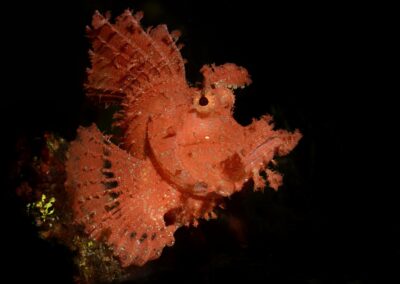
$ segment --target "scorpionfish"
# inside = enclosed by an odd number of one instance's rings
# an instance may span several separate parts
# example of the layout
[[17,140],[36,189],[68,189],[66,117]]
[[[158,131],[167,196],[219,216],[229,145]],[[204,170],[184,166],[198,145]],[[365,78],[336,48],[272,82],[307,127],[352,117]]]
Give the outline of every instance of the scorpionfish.
[[[87,30],[92,46],[90,53],[91,63],[85,88],[88,97],[95,101],[120,106],[115,115],[113,124],[121,130],[118,146],[111,142],[109,136],[105,135],[94,125],[78,129],[76,139],[70,143],[65,164],[66,180],[64,186],[71,205],[73,223],[79,226],[90,239],[105,241],[122,267],[140,266],[160,256],[164,247],[173,245],[175,231],[182,226],[197,225],[199,218],[207,219],[216,217],[214,210],[225,198],[241,190],[245,184],[252,179],[255,189],[263,189],[267,184],[275,190],[282,184],[282,176],[269,166],[275,156],[287,155],[297,144],[301,137],[300,131],[275,130],[271,116],[266,115],[246,126],[240,125],[233,117],[233,109],[235,101],[234,90],[252,83],[247,70],[232,63],[220,65],[205,65],[200,70],[204,79],[200,87],[193,87],[186,81],[184,63],[177,40],[179,32],[169,32],[166,26],[162,25],[144,30],[140,23],[142,13],[133,14],[127,10],[112,23],[108,17],[96,12],[91,26]],[[262,171],[266,174],[266,179],[259,175]]]

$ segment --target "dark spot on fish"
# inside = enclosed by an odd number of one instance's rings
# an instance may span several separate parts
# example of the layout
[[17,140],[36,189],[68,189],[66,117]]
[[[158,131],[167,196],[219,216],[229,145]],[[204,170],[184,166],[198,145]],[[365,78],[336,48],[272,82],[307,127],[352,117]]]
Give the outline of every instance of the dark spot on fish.
[[146,238],[147,240],[148,235],[147,237],[147,233],[143,233],[139,240],[139,242],[143,242]]
[[156,233],[153,233],[151,237],[151,240],[154,240],[156,237]]
[[112,166],[112,164],[110,160],[105,159],[103,162],[103,168],[108,169],[110,169]]
[[105,176],[107,178],[114,178],[115,176],[113,172],[103,172],[103,176]]
[[169,45],[171,41],[170,40],[167,36],[163,37],[161,40],[165,45]]
[[121,191],[115,192],[117,191],[113,191],[109,193],[109,195],[112,199],[116,199],[117,198],[121,195]]
[[120,203],[121,202],[118,201],[114,202],[114,203],[110,205],[107,205],[103,208],[108,212],[109,212],[114,209],[120,205]]
[[103,181],[102,183],[106,189],[112,189],[118,187],[118,182],[116,181],[109,181],[105,182]]
[[110,156],[111,154],[110,150],[108,148],[104,147],[103,148],[103,154],[106,156]]
[[132,238],[136,238],[134,237],[138,234],[134,231],[132,233],[131,231],[130,237]]

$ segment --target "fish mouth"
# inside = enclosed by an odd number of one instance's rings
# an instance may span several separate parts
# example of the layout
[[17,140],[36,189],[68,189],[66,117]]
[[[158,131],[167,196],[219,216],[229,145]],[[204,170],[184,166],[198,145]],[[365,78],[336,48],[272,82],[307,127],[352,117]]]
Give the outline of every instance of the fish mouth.
[[276,135],[269,137],[256,146],[252,151],[245,155],[243,159],[245,166],[247,172],[252,170],[256,167],[264,167],[276,156],[283,156],[288,154],[297,145],[299,141],[302,137],[301,133],[297,129],[292,133],[278,133]]
[[300,132],[297,130],[292,133],[278,133],[275,135],[267,138],[260,143],[251,151],[247,154],[244,155],[243,160],[245,171],[248,176],[252,177],[256,188],[259,189],[265,187],[265,183],[260,174],[261,171],[265,171],[267,175],[267,179],[271,188],[277,190],[282,183],[282,176],[274,170],[267,168],[270,162],[274,162],[274,157],[287,155],[298,143],[302,136]]
[[246,173],[252,173],[255,169],[259,170],[265,167],[274,157],[283,141],[278,137],[274,136],[266,139],[261,143],[255,147],[252,151],[243,157],[243,162],[245,169]]

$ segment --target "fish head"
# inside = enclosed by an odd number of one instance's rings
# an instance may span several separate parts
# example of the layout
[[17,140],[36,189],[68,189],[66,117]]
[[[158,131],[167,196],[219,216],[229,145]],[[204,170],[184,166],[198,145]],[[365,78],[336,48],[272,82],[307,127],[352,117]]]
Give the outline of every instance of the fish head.
[[220,196],[228,196],[242,188],[244,183],[252,178],[258,180],[259,187],[264,185],[259,175],[285,144],[288,149],[292,149],[297,143],[299,136],[292,137],[291,133],[284,131],[274,131],[269,117],[265,117],[247,126],[240,125],[233,117],[233,110],[235,101],[234,88],[242,87],[251,82],[246,70],[233,64],[226,64],[221,66],[207,66],[202,68],[204,80],[202,89],[190,88],[190,94],[193,100],[187,106],[181,105],[169,108],[163,112],[153,116],[149,121],[147,131],[149,154],[155,167],[164,179],[180,190],[198,196],[211,196],[216,194]]

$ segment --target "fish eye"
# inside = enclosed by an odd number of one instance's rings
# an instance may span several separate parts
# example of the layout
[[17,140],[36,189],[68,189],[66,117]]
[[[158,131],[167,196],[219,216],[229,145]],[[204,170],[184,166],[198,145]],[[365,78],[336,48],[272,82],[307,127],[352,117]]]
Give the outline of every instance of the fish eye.
[[199,93],[196,94],[193,99],[193,107],[197,112],[199,115],[203,116],[207,116],[214,112],[215,106],[216,108],[216,103],[215,98],[213,93],[209,92],[202,92],[201,94]]
[[199,100],[199,105],[202,106],[207,106],[209,102],[207,97],[205,96],[201,96]]

